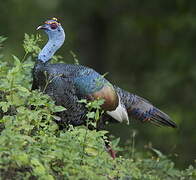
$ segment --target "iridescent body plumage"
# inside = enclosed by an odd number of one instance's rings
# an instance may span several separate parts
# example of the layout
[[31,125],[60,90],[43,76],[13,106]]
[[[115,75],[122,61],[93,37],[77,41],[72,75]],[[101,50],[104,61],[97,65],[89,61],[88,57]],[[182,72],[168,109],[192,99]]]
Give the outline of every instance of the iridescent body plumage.
[[40,29],[44,29],[49,38],[48,42],[39,54],[37,61],[33,70],[33,84],[32,89],[39,89],[53,98],[57,105],[63,106],[68,110],[58,113],[58,115],[64,124],[81,125],[86,123],[86,115],[87,111],[84,104],[80,103],[79,100],[84,99],[93,100],[99,98],[103,98],[105,101],[102,107],[105,111],[102,118],[102,121],[114,119],[120,122],[124,121],[129,123],[129,117],[143,121],[148,121],[157,125],[163,125],[172,127],[176,127],[175,123],[171,121],[170,117],[155,107],[146,100],[136,95],[130,93],[118,87],[113,85],[101,75],[94,70],[85,66],[59,63],[57,64],[51,64],[49,61],[54,54],[62,45],[65,38],[65,34],[63,29],[56,19],[51,19],[53,20],[46,21],[44,25],[37,28]]

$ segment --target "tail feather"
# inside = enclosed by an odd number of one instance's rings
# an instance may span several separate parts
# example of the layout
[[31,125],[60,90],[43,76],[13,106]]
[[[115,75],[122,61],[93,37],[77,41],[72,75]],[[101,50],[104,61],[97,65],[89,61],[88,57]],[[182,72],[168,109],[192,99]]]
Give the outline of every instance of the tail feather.
[[169,116],[157,108],[155,107],[147,101],[144,101],[143,98],[138,97],[140,96],[135,96],[135,100],[134,103],[132,103],[128,109],[128,114],[136,119],[138,119],[144,122],[147,121],[148,121],[159,126],[167,126],[172,127],[174,128],[178,126],[173,122]]
[[157,112],[154,114],[153,119],[155,119],[155,122],[156,120],[158,124],[165,126],[169,126],[175,128],[177,127],[176,123],[172,121],[170,117],[166,114],[158,109],[154,107],[155,108]]
[[150,122],[155,125],[160,126],[166,126],[175,128],[177,127],[176,123],[172,121],[170,117],[168,115],[152,105],[150,102],[145,99],[133,94],[132,94],[117,87],[116,88],[116,89],[121,98],[122,103],[124,104],[127,110],[129,117],[139,120],[143,122],[147,122],[146,121]]
[[178,126],[173,122],[169,116],[157,108],[155,107],[147,101],[144,101],[143,98],[141,98],[137,96],[134,97],[136,98],[134,103],[130,105],[130,108],[128,109],[129,115],[144,122],[147,121],[148,121],[159,126],[167,126],[172,127],[174,128]]

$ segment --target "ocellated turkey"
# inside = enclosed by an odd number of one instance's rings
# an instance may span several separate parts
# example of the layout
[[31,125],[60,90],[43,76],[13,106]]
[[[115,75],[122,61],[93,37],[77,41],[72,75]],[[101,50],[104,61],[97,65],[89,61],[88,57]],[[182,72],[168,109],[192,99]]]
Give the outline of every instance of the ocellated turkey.
[[103,119],[112,119],[119,122],[125,122],[129,123],[129,117],[144,122],[150,122],[154,124],[172,127],[176,127],[176,124],[172,121],[168,115],[161,111],[146,100],[136,95],[130,93],[112,84],[105,78],[94,70],[90,68],[80,65],[58,63],[54,64],[50,63],[50,60],[57,50],[63,45],[65,38],[65,34],[63,28],[56,18],[52,18],[44,23],[44,25],[38,27],[37,29],[43,29],[48,36],[49,40],[39,54],[33,70],[33,81],[32,90],[38,89],[49,95],[57,103],[55,104],[63,106],[68,109],[58,114],[63,122],[66,124],[71,124],[75,126],[85,124],[86,122],[86,114],[87,110],[84,105],[78,101],[82,99],[93,100],[99,98],[105,99],[102,108],[105,112],[103,115]]

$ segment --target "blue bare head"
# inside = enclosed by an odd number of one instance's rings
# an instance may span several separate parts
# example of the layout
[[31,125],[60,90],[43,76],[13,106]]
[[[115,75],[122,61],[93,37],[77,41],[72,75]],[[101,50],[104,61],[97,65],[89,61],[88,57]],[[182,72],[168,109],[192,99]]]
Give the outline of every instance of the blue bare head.
[[39,26],[37,29],[37,30],[42,29],[45,31],[48,36],[48,41],[47,43],[41,51],[38,56],[38,60],[44,62],[44,63],[51,59],[51,58],[59,48],[63,45],[65,38],[65,34],[63,29],[61,25],[57,20],[56,18],[53,18],[50,20],[45,21],[44,25]]

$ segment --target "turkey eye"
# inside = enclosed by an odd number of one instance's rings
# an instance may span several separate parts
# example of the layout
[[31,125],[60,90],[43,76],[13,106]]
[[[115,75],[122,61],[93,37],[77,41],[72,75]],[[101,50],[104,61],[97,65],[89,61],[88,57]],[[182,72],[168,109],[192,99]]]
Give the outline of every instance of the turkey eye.
[[57,24],[55,23],[51,23],[53,24],[50,24],[51,29],[56,29],[57,28]]

